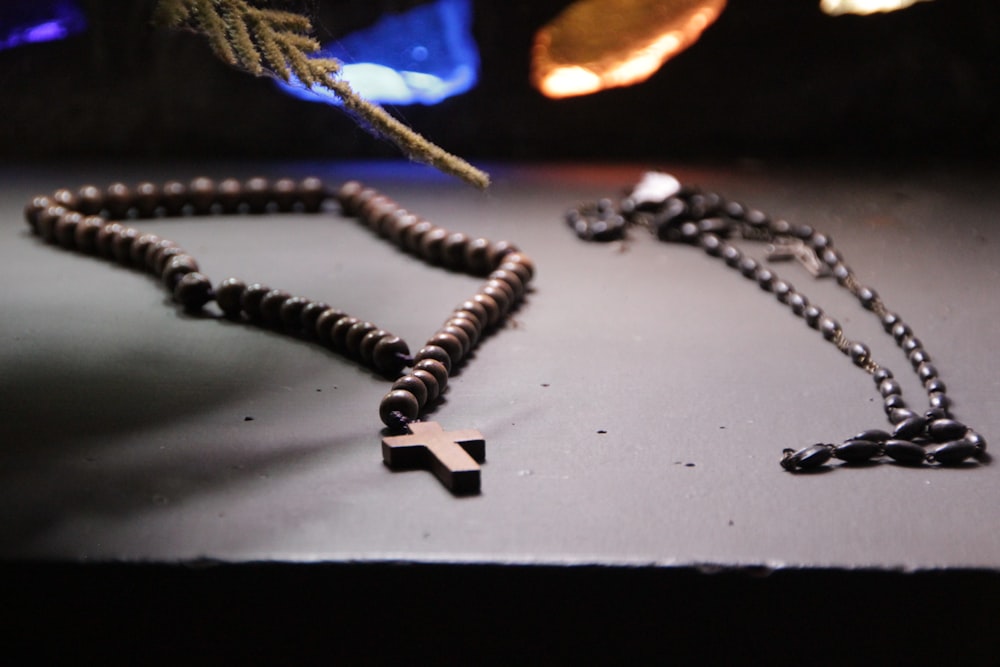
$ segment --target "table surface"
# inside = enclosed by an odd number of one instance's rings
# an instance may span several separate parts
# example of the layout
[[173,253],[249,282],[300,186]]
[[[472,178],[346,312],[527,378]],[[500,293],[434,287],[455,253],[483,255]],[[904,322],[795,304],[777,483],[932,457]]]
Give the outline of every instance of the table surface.
[[[638,231],[624,244],[583,244],[560,221],[569,204],[620,193],[642,174],[643,165],[494,165],[494,185],[484,194],[416,165],[387,163],[4,165],[0,170],[0,267],[5,285],[0,330],[1,558],[82,561],[388,561],[792,568],[805,567],[904,569],[1000,568],[1000,466],[987,464],[950,469],[883,465],[796,476],[779,468],[780,451],[887,425],[871,379],[769,295],[695,248],[657,243]],[[381,463],[378,405],[387,381],[320,346],[261,329],[180,312],[151,277],[47,245],[30,234],[20,211],[31,195],[87,184],[198,176],[317,175],[336,181],[357,177],[443,228],[517,243],[538,265],[533,290],[507,326],[487,338],[455,377],[433,417],[449,429],[478,428],[488,439],[481,495],[455,498],[426,471],[392,472]],[[833,237],[862,282],[873,286],[925,343],[955,402],[955,415],[994,441],[1000,434],[998,336],[1000,332],[1000,201],[994,168],[929,164],[900,167],[742,163],[719,166],[673,164],[675,175],[794,222],[805,222]],[[135,223],[187,247],[211,278],[239,277],[331,303],[417,343],[427,338],[456,304],[475,293],[482,280],[422,264],[336,214],[159,219]],[[877,360],[895,370],[914,406],[926,400],[905,359],[874,318],[830,280],[815,281],[795,265],[776,270],[842,323],[848,336],[868,342]]]

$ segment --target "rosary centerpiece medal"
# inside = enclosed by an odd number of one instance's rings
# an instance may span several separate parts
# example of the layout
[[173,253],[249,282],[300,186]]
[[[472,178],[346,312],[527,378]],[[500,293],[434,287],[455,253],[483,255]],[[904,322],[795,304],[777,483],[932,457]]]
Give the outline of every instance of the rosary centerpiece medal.
[[[170,181],[161,185],[145,182],[131,188],[119,182],[102,189],[90,186],[34,197],[24,209],[31,231],[53,245],[115,262],[156,276],[175,301],[188,312],[200,312],[213,300],[226,318],[312,340],[392,380],[391,388],[381,401],[378,414],[390,433],[382,439],[383,461],[392,468],[427,468],[455,494],[477,493],[481,486],[479,464],[485,460],[485,438],[476,430],[445,431],[439,424],[419,420],[445,390],[449,377],[488,332],[502,325],[511,309],[521,300],[534,273],[533,261],[509,242],[475,238],[441,228],[404,209],[389,198],[352,180],[333,191],[316,177],[302,180],[253,178],[245,181],[197,178],[188,183]],[[202,272],[194,257],[170,240],[122,223],[132,219],[240,213],[297,212],[320,213],[332,199],[338,201],[342,214],[355,217],[377,235],[427,263],[485,278],[480,290],[451,310],[440,327],[414,355],[404,339],[325,303],[233,277],[214,285]]]

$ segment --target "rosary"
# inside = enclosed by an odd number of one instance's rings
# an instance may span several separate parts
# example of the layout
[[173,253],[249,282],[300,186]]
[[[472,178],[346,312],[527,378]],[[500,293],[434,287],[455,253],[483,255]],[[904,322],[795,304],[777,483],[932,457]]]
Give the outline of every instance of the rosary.
[[[495,242],[445,230],[409,212],[385,196],[350,180],[333,193],[316,177],[302,180],[253,178],[245,181],[196,178],[188,184],[172,181],[159,186],[145,181],[134,188],[116,182],[104,190],[91,186],[35,197],[25,208],[25,216],[33,232],[47,242],[153,274],[183,309],[196,314],[213,300],[226,318],[265,327],[314,341],[393,380],[390,390],[381,401],[378,414],[390,433],[382,441],[383,461],[392,468],[428,467],[455,495],[477,493],[480,488],[480,464],[485,460],[485,439],[477,430],[444,431],[438,423],[418,420],[421,414],[438,399],[446,387],[449,376],[488,332],[503,324],[512,307],[520,301],[535,271],[532,261],[508,241]],[[479,291],[450,312],[442,325],[413,356],[406,341],[375,325],[323,303],[260,284],[229,278],[213,286],[192,256],[170,240],[117,222],[124,219],[216,214],[284,212],[320,213],[332,198],[338,200],[342,214],[355,217],[375,233],[428,263],[486,278]]]
[[[392,468],[427,467],[456,495],[480,492],[480,465],[485,459],[485,440],[478,430],[444,431],[438,423],[419,420],[445,390],[449,376],[485,336],[503,324],[509,312],[521,300],[534,273],[534,263],[514,245],[447,231],[404,209],[389,198],[352,180],[333,192],[318,178],[238,181],[197,178],[190,182],[142,183],[133,188],[117,182],[103,190],[93,186],[35,197],[24,209],[31,230],[47,242],[153,274],[185,311],[200,312],[213,300],[224,317],[315,341],[393,381],[378,410],[388,433],[382,440],[383,461]],[[868,429],[838,444],[819,443],[800,449],[784,449],[781,467],[792,472],[817,469],[835,458],[847,465],[860,465],[887,458],[903,465],[960,465],[987,459],[985,438],[952,417],[946,388],[921,341],[898,315],[888,310],[874,289],[860,285],[829,237],[806,225],[793,225],[707,191],[683,186],[669,174],[652,171],[617,205],[608,199],[569,210],[565,220],[580,238],[589,241],[621,240],[629,227],[644,227],[662,241],[694,244],[772,294],[874,379],[892,430]],[[320,213],[335,199],[344,215],[355,217],[371,231],[427,263],[486,278],[480,290],[449,313],[440,327],[414,355],[401,338],[325,303],[230,277],[214,286],[191,255],[172,241],[118,222],[126,219],[218,214],[284,212]],[[830,275],[873,313],[906,356],[928,395],[929,407],[923,414],[908,408],[891,370],[875,362],[867,345],[847,338],[838,322],[767,268],[726,240],[732,237],[769,243],[769,260],[798,259],[815,276]]]
[[[835,458],[848,465],[862,465],[886,458],[904,465],[938,464],[944,466],[967,464],[970,459],[986,460],[986,441],[981,435],[952,418],[945,385],[924,346],[898,314],[889,311],[875,290],[860,284],[829,237],[806,225],[792,225],[711,192],[681,185],[673,176],[662,172],[649,172],[620,203],[605,199],[569,210],[564,219],[582,240],[604,242],[623,239],[629,226],[646,228],[661,241],[696,245],[774,296],[874,379],[892,430],[868,429],[838,444],[820,443],[800,449],[784,449],[781,467],[791,472],[815,470]],[[908,408],[902,397],[902,389],[892,372],[874,361],[868,345],[847,339],[839,323],[786,281],[726,240],[734,236],[744,240],[767,242],[770,261],[798,259],[814,277],[832,275],[839,285],[856,297],[864,309],[873,313],[907,358],[928,395],[929,407],[923,414]]]

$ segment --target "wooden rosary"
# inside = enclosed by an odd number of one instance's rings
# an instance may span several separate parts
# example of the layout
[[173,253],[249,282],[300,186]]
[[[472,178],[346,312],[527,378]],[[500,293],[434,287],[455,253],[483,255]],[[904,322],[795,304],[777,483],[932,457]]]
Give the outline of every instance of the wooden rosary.
[[[391,433],[381,441],[384,463],[395,468],[427,467],[455,494],[478,493],[481,484],[479,463],[485,460],[485,439],[477,430],[445,431],[437,423],[419,421],[419,416],[442,395],[450,374],[489,331],[503,324],[508,313],[522,298],[535,271],[532,261],[508,241],[495,242],[443,229],[407,211],[387,197],[350,180],[334,193],[318,178],[268,180],[261,178],[215,181],[202,177],[185,184],[174,180],[161,185],[145,182],[131,188],[118,182],[105,189],[87,185],[76,191],[61,189],[48,196],[36,196],[25,208],[25,216],[33,232],[49,243],[119,263],[155,275],[180,306],[195,313],[214,301],[225,317],[278,330],[315,341],[393,380],[391,388],[381,401],[379,414]],[[486,278],[478,292],[457,306],[441,326],[413,356],[405,340],[329,305],[266,286],[229,277],[213,287],[193,256],[168,239],[123,224],[120,220],[188,215],[282,212],[320,213],[334,197],[343,214],[356,217],[376,234],[426,262]]]

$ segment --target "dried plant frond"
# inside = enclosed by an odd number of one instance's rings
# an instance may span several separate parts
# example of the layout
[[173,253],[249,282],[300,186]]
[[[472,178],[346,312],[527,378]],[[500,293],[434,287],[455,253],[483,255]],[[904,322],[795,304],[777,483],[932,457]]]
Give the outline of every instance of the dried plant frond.
[[332,90],[343,102],[346,109],[376,132],[392,140],[411,158],[428,164],[482,188],[488,186],[489,178],[485,173],[427,140],[387,113],[382,107],[361,98],[339,75],[341,64],[336,59],[310,57],[318,52],[322,46],[311,36],[312,27],[308,18],[293,12],[256,7],[245,0],[160,0],[154,18],[159,24],[174,27],[187,27],[206,34],[215,53],[226,62],[257,75],[271,74],[287,82],[296,82],[308,88],[319,86]]

